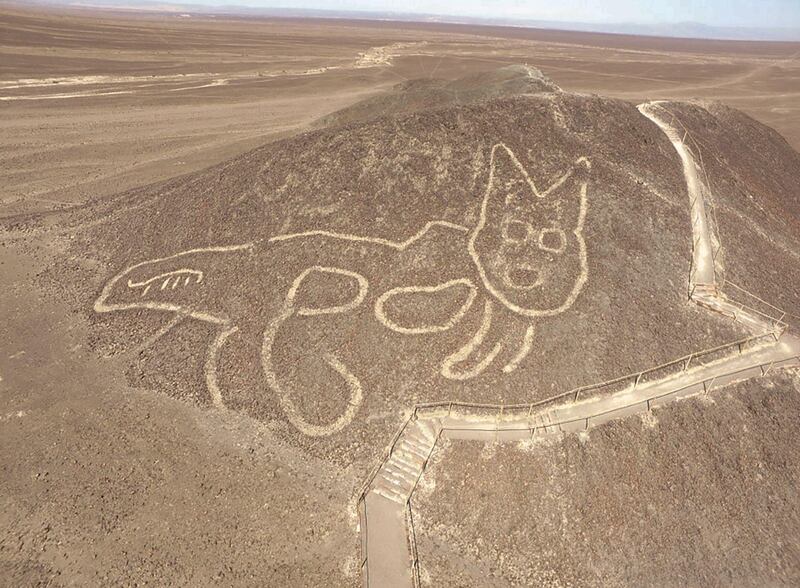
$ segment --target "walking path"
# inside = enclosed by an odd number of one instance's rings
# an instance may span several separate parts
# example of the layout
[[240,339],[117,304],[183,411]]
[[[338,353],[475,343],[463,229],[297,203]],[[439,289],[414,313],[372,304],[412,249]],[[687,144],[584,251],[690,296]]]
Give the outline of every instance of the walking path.
[[641,113],[659,126],[671,141],[681,159],[690,199],[693,236],[693,259],[689,282],[690,299],[701,306],[736,320],[752,332],[752,336],[720,347],[695,353],[667,364],[598,384],[581,388],[527,405],[503,406],[444,402],[417,406],[395,437],[386,455],[368,479],[358,503],[361,538],[361,566],[365,586],[386,588],[415,586],[419,584],[418,563],[410,502],[414,490],[440,437],[481,440],[514,441],[539,436],[581,431],[614,419],[645,411],[680,398],[705,393],[733,382],[765,375],[775,369],[800,366],[800,339],[788,333],[786,324],[781,320],[728,298],[720,290],[716,260],[719,244],[707,208],[710,191],[697,160],[686,142],[688,133],[659,101],[638,106]]

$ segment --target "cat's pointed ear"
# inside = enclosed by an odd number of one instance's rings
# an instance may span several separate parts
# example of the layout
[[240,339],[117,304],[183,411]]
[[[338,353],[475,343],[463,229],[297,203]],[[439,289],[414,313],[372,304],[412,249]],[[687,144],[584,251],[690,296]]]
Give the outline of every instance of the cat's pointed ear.
[[490,214],[499,210],[516,206],[539,196],[536,188],[522,165],[510,149],[502,144],[497,144],[492,149],[490,177],[486,195],[487,211]]
[[582,229],[585,218],[587,206],[587,184],[591,165],[588,159],[581,157],[576,161],[568,172],[548,189],[546,194],[545,199],[555,204],[559,212],[560,226],[566,230],[578,231]]

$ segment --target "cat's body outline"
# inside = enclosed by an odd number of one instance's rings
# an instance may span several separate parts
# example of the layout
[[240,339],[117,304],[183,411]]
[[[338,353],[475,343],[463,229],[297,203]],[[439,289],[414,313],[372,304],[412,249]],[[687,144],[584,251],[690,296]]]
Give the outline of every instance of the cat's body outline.
[[[231,335],[239,330],[240,325],[228,314],[193,308],[189,305],[147,300],[137,300],[125,303],[108,302],[121,280],[128,275],[127,288],[140,290],[143,298],[151,291],[168,295],[178,287],[202,283],[206,275],[193,265],[180,263],[170,268],[174,262],[206,255],[255,255],[262,249],[272,245],[317,240],[330,240],[332,246],[320,248],[335,251],[344,243],[357,243],[372,247],[384,247],[402,253],[439,231],[465,240],[464,245],[473,261],[479,277],[474,279],[462,276],[436,283],[400,284],[378,293],[373,304],[375,317],[386,329],[409,335],[449,330],[465,316],[482,292],[484,300],[483,314],[479,328],[471,338],[443,361],[440,372],[444,378],[464,380],[478,376],[494,363],[506,342],[499,340],[472,366],[459,371],[458,366],[467,362],[483,342],[491,327],[493,314],[497,306],[504,307],[516,316],[524,330],[514,354],[502,367],[504,373],[514,372],[533,347],[534,318],[559,314],[573,304],[588,278],[585,244],[582,233],[588,204],[586,180],[578,183],[579,210],[568,231],[558,228],[544,228],[538,234],[539,248],[547,252],[558,248],[542,248],[542,234],[556,232],[560,246],[568,240],[578,256],[577,275],[566,299],[548,308],[524,307],[529,285],[519,285],[519,300],[511,300],[489,274],[497,269],[484,261],[478,240],[490,222],[488,208],[498,202],[495,186],[497,161],[516,172],[518,182],[508,187],[509,193],[500,195],[508,208],[514,191],[527,186],[534,199],[544,201],[570,179],[577,168],[590,169],[589,161],[583,156],[547,190],[540,192],[512,151],[501,142],[492,147],[489,178],[476,227],[471,228],[444,220],[429,221],[419,231],[402,241],[323,230],[314,230],[279,235],[239,245],[197,248],[134,264],[108,281],[93,306],[97,313],[134,309],[147,309],[173,313],[178,317],[188,317],[215,325],[220,330],[208,347],[204,369],[207,387],[214,406],[225,407],[217,376],[217,361],[220,350]],[[265,326],[261,346],[261,364],[267,384],[276,395],[287,418],[297,429],[309,436],[326,436],[342,430],[352,421],[362,402],[364,393],[359,379],[335,354],[326,354],[323,359],[345,382],[350,395],[346,410],[331,423],[322,425],[311,423],[301,415],[282,386],[272,364],[272,348],[282,325],[292,316],[348,313],[361,306],[367,298],[369,280],[354,268],[323,262],[305,268],[296,276],[287,290],[282,307]],[[384,308],[389,297],[409,293],[433,293],[458,285],[468,287],[469,295],[457,313],[442,324],[432,326],[404,327],[390,320]],[[328,307],[308,308],[297,305],[296,298],[304,279],[313,272],[338,274],[357,283],[358,291],[353,300]],[[133,281],[130,276],[143,268],[158,268],[163,270],[145,280]],[[513,249],[507,256],[513,256],[521,241],[509,239],[503,227],[503,246]],[[524,241],[532,237],[532,227],[528,223]],[[557,201],[558,215],[562,215],[561,202]],[[506,279],[506,292],[511,281]]]

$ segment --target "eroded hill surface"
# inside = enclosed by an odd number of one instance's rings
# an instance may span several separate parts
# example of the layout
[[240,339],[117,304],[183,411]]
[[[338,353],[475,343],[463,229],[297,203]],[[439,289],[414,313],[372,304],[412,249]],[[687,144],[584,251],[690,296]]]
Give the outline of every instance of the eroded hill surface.
[[[93,323],[97,347],[103,354],[140,345],[166,325],[164,335],[144,346],[129,374],[133,381],[202,404],[221,404],[278,426],[308,449],[346,461],[368,457],[389,438],[402,412],[415,402],[445,400],[507,403],[531,401],[580,385],[610,378],[743,337],[745,332],[686,303],[691,246],[688,199],[679,159],[665,135],[630,104],[598,97],[564,94],[533,76],[525,94],[445,107],[323,130],[269,145],[207,171],[89,205],[63,219],[74,235],[73,250],[98,261],[107,269],[79,275],[62,266],[51,275],[62,284],[77,284],[75,295]],[[751,187],[781,219],[793,213],[775,186],[757,186],[752,163],[739,160],[727,177]],[[702,142],[717,119],[705,109],[690,107],[698,119],[687,123]],[[793,248],[792,219],[761,228]],[[707,161],[739,157],[722,143],[704,155]],[[770,142],[777,161],[797,156],[778,141]],[[745,118],[751,132],[771,133]],[[486,95],[495,91],[497,76],[490,78]]]
[[496,98],[542,93],[553,93],[560,92],[560,88],[536,68],[528,65],[512,65],[450,81],[432,78],[411,80],[397,85],[391,91],[364,100],[326,116],[315,123],[317,127],[331,126],[365,122],[379,117],[406,114],[457,105],[472,104]]
[[705,402],[677,402],[650,415],[617,422],[591,432],[548,443],[495,445],[464,441],[449,441],[426,473],[414,498],[414,516],[423,575],[432,586],[649,586],[718,584],[744,586],[793,586],[800,581],[796,560],[800,548],[795,530],[800,521],[795,499],[800,466],[791,432],[799,426],[800,378],[785,373],[772,381],[756,380],[732,386]]
[[[311,535],[297,536],[304,506],[275,515],[282,538],[273,539],[281,567],[273,570],[275,583],[298,577],[292,553],[302,548],[316,584],[336,559],[351,557],[358,538],[351,499],[414,403],[446,400],[502,404],[532,402],[572,388],[640,370],[747,336],[740,324],[714,315],[687,301],[693,237],[686,184],[679,156],[663,132],[630,102],[562,92],[527,68],[449,84],[425,83],[384,100],[358,105],[324,128],[264,146],[216,167],[44,217],[11,219],[3,225],[10,240],[28,234],[51,240],[57,253],[44,260],[35,293],[73,311],[91,343],[91,353],[125,367],[127,384],[191,407],[191,418],[240,418],[267,431],[276,462],[291,459],[290,477],[263,492],[306,496],[309,510],[329,492],[336,513],[315,521]],[[713,188],[726,272],[759,295],[799,315],[792,277],[798,274],[797,189],[786,176],[800,167],[797,154],[771,131],[744,116],[713,105],[666,103],[702,147],[702,158]],[[731,137],[744,134],[759,158],[743,155]],[[350,565],[332,572],[341,583],[357,582]],[[325,482],[312,480],[323,469]]]

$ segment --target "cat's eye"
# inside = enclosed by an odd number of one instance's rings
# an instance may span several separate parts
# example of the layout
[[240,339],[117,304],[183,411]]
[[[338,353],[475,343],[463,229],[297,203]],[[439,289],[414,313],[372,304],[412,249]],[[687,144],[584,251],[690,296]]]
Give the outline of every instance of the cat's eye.
[[559,228],[548,228],[540,231],[538,235],[538,246],[541,250],[554,253],[562,253],[566,247],[566,237],[564,231]]
[[501,227],[501,233],[504,241],[514,243],[520,243],[524,242],[530,238],[534,232],[533,228],[529,223],[509,217],[504,217]]

